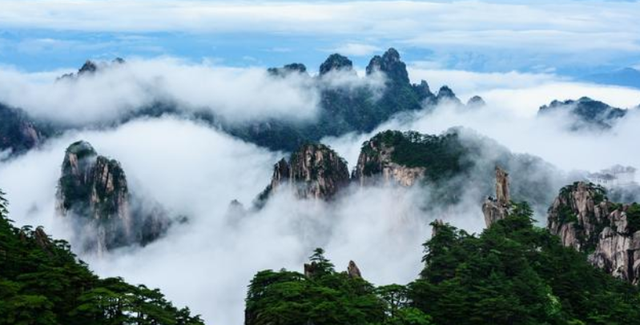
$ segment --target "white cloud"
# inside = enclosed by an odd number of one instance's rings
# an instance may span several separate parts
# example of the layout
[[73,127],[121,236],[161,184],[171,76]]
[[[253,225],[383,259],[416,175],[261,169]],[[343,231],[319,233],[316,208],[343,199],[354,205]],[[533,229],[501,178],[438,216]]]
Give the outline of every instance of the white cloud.
[[[176,31],[218,33],[231,32],[253,32],[274,34],[331,35],[335,36],[356,35],[360,38],[386,39],[395,42],[433,48],[456,47],[471,49],[526,49],[541,53],[571,53],[601,50],[629,53],[637,52],[640,48],[638,44],[640,24],[636,18],[640,15],[638,3],[599,1],[580,2],[576,1],[557,2],[523,1],[518,3],[469,1],[441,2],[393,1],[309,2],[247,2],[233,3],[213,1],[75,0],[65,2],[4,0],[0,14],[0,27],[11,28],[130,32]],[[367,44],[344,44],[345,50],[361,55],[372,49]]]
[[94,75],[85,75],[76,80],[64,79],[56,82],[53,73],[24,73],[8,68],[0,68],[0,102],[22,108],[33,116],[64,124],[83,125],[101,122],[108,123],[139,109],[147,107],[159,101],[174,103],[181,109],[187,111],[208,110],[230,121],[250,121],[268,117],[298,121],[315,117],[318,100],[317,90],[310,85],[311,80],[292,73],[285,78],[270,78],[264,68],[231,68],[201,64],[192,64],[169,58],[149,60],[132,60],[123,65],[107,67]]
[[[90,141],[98,152],[120,161],[128,177],[131,191],[158,201],[174,213],[188,215],[190,224],[172,228],[168,236],[142,249],[116,251],[101,260],[82,255],[101,276],[124,276],[126,280],[161,288],[176,305],[189,305],[194,312],[203,314],[208,322],[224,324],[242,324],[246,285],[258,270],[287,268],[300,271],[312,248],[322,246],[339,269],[344,269],[351,258],[358,263],[365,277],[377,284],[405,283],[415,278],[421,267],[422,242],[430,236],[429,221],[440,216],[469,231],[479,231],[484,223],[476,200],[486,193],[474,193],[459,205],[444,212],[425,213],[421,208],[430,189],[367,188],[359,190],[351,189],[334,204],[296,200],[287,193],[278,192],[262,212],[243,217],[226,214],[229,202],[234,198],[248,204],[269,182],[272,166],[282,155],[239,141],[201,124],[167,117],[159,119],[134,121],[107,131],[86,131],[68,132],[15,159],[0,162],[0,179],[11,203],[11,218],[22,224],[44,225],[55,237],[71,238],[54,213],[55,188],[65,147],[79,138]],[[640,156],[636,151],[640,116],[633,114],[608,134],[573,134],[562,130],[563,121],[533,118],[536,108],[556,98],[574,98],[586,95],[623,107],[640,102],[640,90],[574,83],[549,75],[519,74],[484,74],[455,71],[422,70],[411,68],[411,79],[425,78],[434,86],[447,83],[465,99],[472,94],[481,94],[489,104],[485,108],[467,111],[441,106],[432,115],[421,111],[411,115],[412,119],[395,119],[381,126],[379,130],[391,128],[437,134],[453,126],[466,126],[497,140],[516,152],[536,154],[566,170],[581,169],[597,170],[618,163],[640,167]],[[296,102],[297,88],[286,81],[278,85],[267,84],[262,71],[187,64],[170,60],[132,61],[130,70],[115,72],[111,78],[91,80],[80,86],[82,100],[63,92],[40,101],[18,98],[19,90],[32,95],[37,90],[49,90],[52,73],[29,75],[3,70],[4,83],[0,93],[30,107],[36,104],[68,102],[69,106],[59,106],[55,112],[62,119],[72,119],[86,108],[97,121],[110,117],[117,101],[111,98],[122,96],[134,107],[151,84],[194,106],[214,103],[234,114],[231,108],[262,116],[277,116],[288,111],[277,108],[279,101],[268,94],[292,91],[284,104]],[[354,166],[361,144],[372,134],[344,136],[325,140]],[[363,82],[371,87],[376,80],[342,76],[325,81],[324,87]],[[131,90],[121,85],[132,80],[139,83]],[[257,98],[242,98],[247,92]],[[104,97],[105,88],[113,95]]]

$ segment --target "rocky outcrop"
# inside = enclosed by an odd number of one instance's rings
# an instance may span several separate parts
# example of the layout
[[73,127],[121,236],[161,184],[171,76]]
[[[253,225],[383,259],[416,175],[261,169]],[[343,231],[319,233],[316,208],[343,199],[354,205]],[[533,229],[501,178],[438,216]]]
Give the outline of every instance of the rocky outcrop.
[[630,205],[617,204],[608,201],[603,188],[589,183],[577,182],[572,185],[564,187],[549,210],[548,227],[551,233],[558,235],[564,245],[589,254],[588,258],[591,263],[612,275],[635,284],[640,281],[640,205],[635,203]]
[[355,262],[351,260],[348,265],[347,272],[348,276],[351,278],[362,278],[361,272]]
[[499,167],[497,165],[495,169],[496,179],[496,197],[488,197],[483,204],[482,209],[484,216],[486,227],[490,227],[494,223],[507,217],[510,211],[511,203],[509,185],[509,174]]
[[34,122],[29,119],[25,113],[18,109],[10,107],[0,104],[0,154],[5,150],[8,154],[17,154],[22,153],[41,144],[45,137],[39,126],[36,126]]
[[84,250],[89,251],[103,252],[107,250],[136,243],[145,244],[161,236],[170,223],[160,207],[142,207],[136,205],[134,212],[131,208],[131,199],[124,171],[118,162],[99,155],[88,142],[78,141],[68,147],[62,165],[62,174],[58,182],[56,207],[59,215],[70,218]]
[[372,184],[382,180],[384,184],[396,184],[407,187],[412,186],[424,177],[426,167],[410,167],[394,162],[392,158],[393,153],[396,149],[393,144],[384,141],[383,137],[374,137],[369,141],[365,142],[359,156],[357,164],[352,173],[352,179],[357,182],[362,186]]
[[307,199],[316,199],[329,200],[334,198],[335,194],[349,184],[349,172],[345,161],[334,151],[325,145],[319,144],[308,144],[302,146],[295,152],[291,156],[288,162],[284,159],[275,164],[271,182],[267,189],[262,193],[258,199],[260,202],[266,200],[271,193],[279,188],[288,188],[292,190],[298,198]]
[[353,64],[351,60],[346,57],[336,53],[329,56],[320,66],[319,71],[320,75],[324,75],[330,72],[334,71],[338,71],[351,72],[356,73],[353,69]]
[[457,97],[453,91],[447,86],[445,85],[440,88],[436,96],[436,103],[439,104],[449,104],[462,105],[462,102]]
[[577,100],[571,100],[561,101],[555,100],[550,103],[539,108],[538,115],[542,116],[551,114],[564,113],[575,120],[569,121],[568,125],[571,130],[590,129],[597,129],[604,130],[612,128],[615,122],[626,115],[627,110],[614,107],[600,101],[594,100],[588,97],[583,97]]
[[279,68],[268,68],[267,72],[271,75],[273,76],[277,76],[284,77],[289,75],[293,73],[303,74],[304,75],[308,75],[306,66],[304,64],[300,63],[293,63],[285,65],[283,67]]
[[470,108],[480,108],[486,106],[486,103],[482,97],[476,95],[470,98],[467,103],[466,106]]
[[115,67],[127,63],[124,59],[118,57],[110,62],[95,62],[91,60],[87,60],[77,72],[78,73],[68,73],[61,76],[56,80],[74,80],[81,77],[86,76],[92,75],[100,71],[105,68]]
[[388,79],[392,82],[404,84],[408,84],[410,83],[405,63],[400,60],[400,55],[397,50],[393,48],[389,48],[382,56],[377,55],[372,58],[366,68],[367,76],[378,71],[384,73]]

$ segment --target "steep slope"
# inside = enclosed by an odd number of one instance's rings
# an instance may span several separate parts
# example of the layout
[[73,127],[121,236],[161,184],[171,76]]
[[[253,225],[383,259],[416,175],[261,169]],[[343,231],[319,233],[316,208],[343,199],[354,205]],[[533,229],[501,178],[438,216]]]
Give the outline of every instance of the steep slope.
[[319,91],[320,99],[320,110],[317,117],[314,121],[295,123],[284,122],[276,119],[239,125],[227,123],[220,120],[216,122],[224,131],[250,142],[276,150],[294,151],[306,142],[317,142],[327,136],[337,136],[350,132],[369,132],[397,113],[414,111],[433,106],[443,101],[452,102],[460,102],[449,88],[443,89],[439,99],[430,91],[429,86],[424,80],[419,84],[411,84],[405,64],[396,50],[391,48],[381,56],[377,55],[371,59],[366,69],[366,78],[384,77],[383,89],[374,88],[367,84],[335,87],[330,81],[341,74],[356,75],[352,61],[339,54],[332,54],[323,62],[316,77],[309,77],[303,65],[294,64],[279,68],[270,68],[269,73],[276,77],[292,73],[301,73],[312,81],[309,83]]
[[151,214],[142,212],[142,209],[131,209],[131,199],[124,171],[117,161],[98,155],[92,146],[88,142],[80,141],[70,145],[66,151],[62,166],[62,174],[59,180],[57,192],[57,209],[60,216],[70,217],[75,229],[83,244],[83,249],[100,253],[110,249],[133,244],[145,244],[156,239],[164,233],[169,225],[169,220],[165,213],[159,207],[154,207]]
[[555,100],[548,105],[540,107],[538,114],[542,116],[546,115],[564,113],[576,121],[570,121],[569,126],[571,130],[592,129],[606,130],[612,128],[618,119],[623,118],[626,114],[628,110],[613,107],[599,101],[587,97],[583,97],[577,100],[573,100],[559,101]]
[[9,107],[0,103],[0,153],[7,150],[7,154],[19,154],[37,146],[44,141],[47,131],[43,132],[42,128],[33,121],[23,112],[18,109]]
[[563,245],[573,248],[581,252],[589,254],[589,262],[614,276],[636,284],[640,281],[640,205],[634,203],[629,205],[610,202],[607,198],[605,189],[589,183],[578,182],[561,189],[560,193],[549,210],[548,225],[550,232],[559,236]]
[[509,177],[508,173],[496,165],[496,198],[489,196],[485,201],[482,206],[485,221],[485,225],[489,227],[498,221],[506,218],[511,210],[512,204],[510,196],[509,181]]
[[298,198],[330,200],[342,189],[348,185],[349,181],[349,175],[346,163],[337,153],[325,145],[319,144],[308,144],[301,147],[289,157],[289,161],[285,160],[284,158],[274,165],[274,170],[271,182],[259,197],[257,201],[261,205],[271,194],[271,193],[279,188],[287,188],[292,190]]
[[494,188],[495,180],[495,166],[500,166],[506,170],[512,171],[511,193],[513,197],[531,202],[536,211],[545,211],[554,196],[550,191],[559,187],[564,177],[553,167],[539,158],[527,155],[514,154],[496,142],[467,129],[453,128],[440,135],[426,135],[415,132],[385,131],[378,134],[363,144],[357,163],[351,177],[361,185],[374,184],[381,181],[385,183],[395,183],[405,186],[411,186],[415,184],[425,184],[430,185],[432,199],[441,206],[456,203],[464,197],[480,198]]
[[424,243],[423,267],[418,279],[407,285],[394,284],[376,287],[364,280],[351,262],[347,272],[337,272],[322,250],[317,248],[302,273],[283,269],[279,271],[267,270],[258,272],[251,281],[246,300],[245,325],[350,324],[463,324],[635,324],[640,317],[640,297],[638,289],[598,270],[588,263],[585,255],[562,246],[557,237],[533,225],[532,212],[526,203],[517,203],[506,217],[493,223],[479,235],[467,233],[442,222],[433,222],[433,236]]
[[118,278],[99,278],[91,272],[86,264],[76,258],[67,242],[49,237],[41,226],[34,229],[30,226],[15,228],[7,218],[6,203],[0,190],[0,324],[56,324],[75,325],[98,324],[156,324],[199,325],[204,324],[199,316],[192,316],[188,308],[177,309],[158,289],[150,289],[143,285],[131,285]]

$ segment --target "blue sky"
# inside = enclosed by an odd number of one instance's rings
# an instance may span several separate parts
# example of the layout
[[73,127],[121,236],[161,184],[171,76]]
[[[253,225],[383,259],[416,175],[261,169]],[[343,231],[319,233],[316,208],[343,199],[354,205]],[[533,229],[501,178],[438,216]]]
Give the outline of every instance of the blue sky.
[[316,2],[278,1],[246,1],[242,2],[155,0],[0,0],[0,64],[26,71],[37,71],[77,67],[86,59],[173,56],[196,62],[205,62],[230,66],[276,66],[291,62],[303,62],[313,71],[330,53],[340,52],[348,56],[360,66],[365,66],[371,56],[391,47],[397,48],[409,63],[423,67],[490,72],[518,71],[527,72],[551,72],[567,75],[578,75],[640,65],[640,3],[636,1],[406,1]]

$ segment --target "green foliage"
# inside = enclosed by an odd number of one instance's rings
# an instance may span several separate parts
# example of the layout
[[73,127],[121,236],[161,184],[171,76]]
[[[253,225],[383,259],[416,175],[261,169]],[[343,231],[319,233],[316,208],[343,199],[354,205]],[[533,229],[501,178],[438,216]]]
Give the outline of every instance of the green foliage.
[[590,265],[583,254],[562,246],[557,238],[543,229],[533,226],[530,208],[524,204],[516,204],[510,216],[498,222],[478,236],[471,236],[448,225],[437,225],[436,235],[425,244],[425,266],[420,279],[409,285],[409,295],[413,306],[432,316],[435,323],[472,324],[562,324],[582,322],[586,324],[622,324],[633,323],[640,315],[640,296],[637,288],[613,278]]
[[258,272],[251,282],[246,301],[246,316],[245,325],[260,325],[264,324],[285,325],[313,324],[318,325],[349,324],[381,324],[385,319],[385,304],[376,294],[375,288],[369,283],[359,278],[351,278],[344,272],[338,273],[333,270],[333,265],[324,257],[322,249],[316,249],[311,258],[311,263],[314,267],[312,276],[307,277],[299,273],[284,270],[277,272],[269,270]]
[[628,207],[626,211],[627,217],[628,227],[629,233],[634,233],[639,230],[640,230],[640,204],[634,202],[630,205]]
[[396,163],[409,167],[422,167],[426,168],[425,175],[430,181],[436,181],[457,175],[468,170],[472,166],[464,158],[468,151],[461,143],[457,133],[450,133],[439,136],[429,135],[424,135],[414,131],[404,132],[387,130],[378,134],[363,145],[363,150],[367,150],[371,151],[370,147],[372,142],[376,147],[382,147],[393,148],[391,156],[391,160]]
[[204,324],[198,316],[191,316],[188,309],[178,309],[168,302],[158,290],[153,290],[141,285],[133,286],[118,278],[100,279],[91,272],[83,262],[77,260],[66,241],[49,239],[40,226],[34,230],[28,226],[18,229],[7,219],[6,202],[0,190],[0,324],[41,324],[54,325],[58,324],[71,325],[100,324],[144,324],[191,325]]

